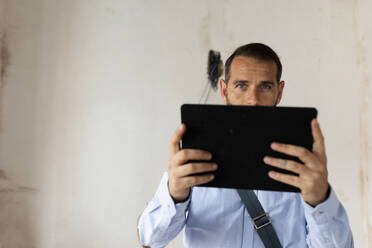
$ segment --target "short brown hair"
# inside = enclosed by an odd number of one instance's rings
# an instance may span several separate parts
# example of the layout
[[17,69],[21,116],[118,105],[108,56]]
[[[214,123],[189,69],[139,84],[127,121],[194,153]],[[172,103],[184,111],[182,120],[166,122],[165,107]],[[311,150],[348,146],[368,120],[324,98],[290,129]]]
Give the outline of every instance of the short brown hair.
[[282,70],[282,65],[278,56],[273,49],[266,45],[261,43],[250,43],[245,45],[244,45],[237,48],[230,57],[226,60],[225,65],[225,80],[226,84],[229,81],[230,77],[230,69],[233,59],[237,56],[241,56],[254,58],[259,60],[270,61],[274,61],[277,66],[277,69],[276,78],[279,84],[281,78]]

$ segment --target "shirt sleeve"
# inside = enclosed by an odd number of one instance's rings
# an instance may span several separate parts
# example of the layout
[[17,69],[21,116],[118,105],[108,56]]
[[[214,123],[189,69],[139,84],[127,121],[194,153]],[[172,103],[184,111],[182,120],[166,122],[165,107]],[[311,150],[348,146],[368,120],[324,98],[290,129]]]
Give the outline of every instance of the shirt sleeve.
[[175,204],[169,193],[168,182],[168,173],[165,171],[154,197],[149,203],[141,215],[138,224],[139,235],[142,245],[149,246],[152,248],[165,247],[171,240],[175,238],[185,225],[186,219],[186,213],[191,199],[190,195],[187,200],[183,202]]
[[339,201],[333,189],[329,185],[330,189],[330,193],[326,201],[323,202],[315,207],[313,207],[302,200],[303,203],[305,216],[307,224],[307,238],[306,236],[307,243],[310,248],[329,248],[333,247],[346,248],[353,248],[354,246],[353,238],[345,209]]

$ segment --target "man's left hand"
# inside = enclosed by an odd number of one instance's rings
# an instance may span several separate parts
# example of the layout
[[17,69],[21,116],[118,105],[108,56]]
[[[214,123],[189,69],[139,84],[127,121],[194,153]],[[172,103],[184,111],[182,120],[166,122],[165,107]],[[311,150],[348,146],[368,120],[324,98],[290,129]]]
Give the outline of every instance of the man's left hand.
[[300,188],[302,196],[305,202],[313,206],[315,206],[326,200],[329,185],[328,184],[327,159],[326,156],[324,140],[319,124],[316,119],[313,119],[311,123],[312,133],[314,139],[313,152],[303,147],[292,145],[273,142],[270,147],[274,150],[291,156],[298,157],[304,164],[293,161],[265,156],[264,162],[272,166],[291,171],[298,174],[299,176],[280,173],[273,171],[269,171],[269,177],[273,179]]

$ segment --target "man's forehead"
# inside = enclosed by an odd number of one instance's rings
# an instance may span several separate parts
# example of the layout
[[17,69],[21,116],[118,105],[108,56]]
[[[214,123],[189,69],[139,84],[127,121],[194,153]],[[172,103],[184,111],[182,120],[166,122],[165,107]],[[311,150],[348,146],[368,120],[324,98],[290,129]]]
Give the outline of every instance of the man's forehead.
[[275,76],[277,68],[277,67],[274,61],[270,60],[262,60],[244,56],[238,56],[233,59],[230,70],[231,70],[232,74],[234,73],[232,72],[239,73],[255,72],[259,73],[272,74]]

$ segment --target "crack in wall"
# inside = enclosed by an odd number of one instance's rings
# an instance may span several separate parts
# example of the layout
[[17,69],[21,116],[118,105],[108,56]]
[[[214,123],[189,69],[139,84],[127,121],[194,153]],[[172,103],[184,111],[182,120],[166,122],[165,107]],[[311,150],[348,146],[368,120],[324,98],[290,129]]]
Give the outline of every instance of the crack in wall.
[[0,2],[0,133],[1,133],[3,125],[2,126],[3,120],[3,109],[4,89],[5,81],[7,77],[8,73],[8,68],[10,64],[10,52],[8,46],[8,42],[7,21],[8,5],[8,1],[4,1]]
[[8,73],[8,68],[10,64],[10,54],[7,41],[7,31],[3,30],[1,31],[0,44],[0,134],[3,128],[2,122],[3,124],[3,111],[4,87],[5,83]]
[[0,194],[3,193],[13,193],[30,192],[34,192],[38,190],[32,187],[18,185],[12,182],[12,181],[8,176],[6,172],[2,169],[0,169]]
[[0,88],[2,88],[4,84],[4,82],[8,74],[8,68],[10,64],[10,54],[7,41],[7,36],[8,34],[6,30],[5,29],[2,33],[0,40],[0,57],[1,61],[0,76]]
[[370,86],[368,74],[367,61],[366,57],[367,51],[365,44],[365,38],[360,29],[360,4],[358,0],[353,2],[353,23],[355,32],[356,42],[357,68],[360,73],[360,116],[359,114],[360,122],[360,187],[362,207],[362,213],[365,217],[363,225],[367,235],[367,245],[372,245],[372,225],[370,221],[369,203],[368,200],[369,194],[368,190],[369,184],[369,177],[368,165],[369,159],[368,148],[369,144],[368,135],[368,114],[369,110],[368,101],[368,90]]
[[0,169],[0,179],[7,180],[8,179],[6,174],[4,170]]

